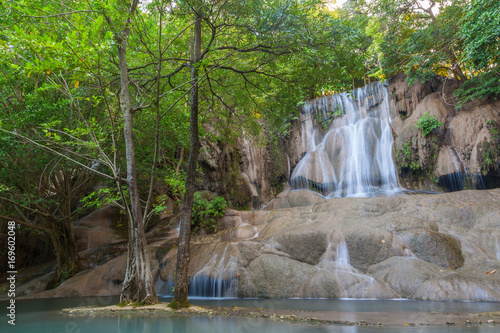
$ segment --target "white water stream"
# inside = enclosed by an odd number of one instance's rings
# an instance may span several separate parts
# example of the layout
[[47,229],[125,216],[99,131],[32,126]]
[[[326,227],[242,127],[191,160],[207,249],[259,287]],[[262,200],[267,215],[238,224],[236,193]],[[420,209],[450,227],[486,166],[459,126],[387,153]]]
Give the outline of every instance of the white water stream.
[[390,124],[389,105],[389,98],[387,90],[381,82],[376,82],[362,88],[336,95],[320,97],[305,105],[301,115],[302,127],[302,148],[305,153],[304,157],[300,160],[292,174],[291,179],[292,189],[309,189],[318,191],[330,197],[352,197],[373,196],[380,192],[388,192],[395,191],[398,187],[396,170],[392,158],[392,133]]

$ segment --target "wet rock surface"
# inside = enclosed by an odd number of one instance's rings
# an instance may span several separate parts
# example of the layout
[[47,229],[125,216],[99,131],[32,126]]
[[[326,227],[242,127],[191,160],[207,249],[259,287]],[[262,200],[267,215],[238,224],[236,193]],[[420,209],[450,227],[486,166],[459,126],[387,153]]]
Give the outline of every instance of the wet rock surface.
[[[233,242],[215,241],[208,244],[199,244],[199,252],[193,252],[191,267],[201,267],[208,263],[207,253],[231,252],[238,263],[238,269],[233,272],[238,278],[238,296],[245,297],[341,297],[407,298],[434,300],[500,301],[499,288],[500,273],[495,273],[500,267],[500,232],[498,228],[500,217],[500,190],[466,191],[443,194],[422,194],[393,197],[332,199],[310,206],[293,207],[269,211],[266,222],[259,225],[259,230],[248,240]],[[226,259],[219,256],[211,265],[215,267]],[[162,269],[162,277],[169,276],[170,267]],[[277,199],[276,205],[280,205],[280,199],[289,204],[289,199],[284,196]],[[252,219],[251,214],[245,213],[243,220]],[[234,244],[238,244],[239,251],[232,251]]]
[[[325,200],[314,205],[250,212],[229,211],[228,216],[239,221],[229,228],[214,235],[198,236],[193,238],[189,275],[216,284],[220,282],[220,288],[232,288],[232,294],[241,297],[308,297],[403,298],[443,301],[500,301],[500,189],[479,191],[465,191],[441,194],[423,194],[370,198],[348,198]],[[75,295],[111,295],[119,293],[126,265],[125,257],[120,255],[127,248],[121,243],[108,247],[109,257],[65,282],[53,290],[38,293],[40,284],[32,283],[35,287],[29,297],[51,297]],[[173,278],[176,256],[176,239],[166,234],[163,240],[156,237],[149,246],[154,270],[159,284],[166,283]],[[224,234],[245,230],[240,238],[227,239]],[[278,206],[280,200],[291,202],[284,194],[276,200]]]

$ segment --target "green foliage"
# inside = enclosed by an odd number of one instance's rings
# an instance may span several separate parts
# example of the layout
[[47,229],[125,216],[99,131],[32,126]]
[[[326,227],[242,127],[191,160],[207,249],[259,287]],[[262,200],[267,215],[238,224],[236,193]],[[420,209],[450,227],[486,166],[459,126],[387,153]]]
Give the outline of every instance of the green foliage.
[[[416,182],[420,182],[423,180],[429,180],[436,184],[438,180],[433,174],[433,169],[437,161],[439,149],[436,138],[433,138],[420,144],[420,148],[413,145],[412,141],[405,142],[399,150],[395,154],[395,163],[400,174],[402,174],[409,179]],[[424,153],[423,160],[420,155],[419,151]]]
[[224,215],[227,204],[224,198],[219,196],[212,200],[204,198],[200,192],[196,192],[194,195],[192,218],[191,222],[193,226],[193,232],[203,229],[209,233],[213,233],[217,232],[216,218]]
[[491,120],[490,119],[487,123],[487,127],[492,135],[492,136],[496,141],[496,139],[500,139],[500,133],[498,127],[498,126],[495,121]]
[[65,270],[61,271],[60,274],[61,277],[60,280],[61,283],[68,279],[77,273],[78,270],[77,270],[75,266],[73,269]]
[[[119,191],[114,188],[103,188],[92,192],[80,200],[81,204],[86,208],[97,209],[107,205],[111,205],[119,207],[123,207],[123,201]],[[128,200],[128,189],[124,189],[125,200]]]
[[500,49],[498,46],[498,41],[500,37],[500,1],[496,0],[476,0],[472,2],[462,20],[462,26],[460,30],[460,38],[463,43],[463,50],[462,61],[468,66],[469,72],[469,79],[464,85],[455,91],[455,96],[458,100],[459,107],[474,99],[480,99],[486,97],[491,97],[496,98],[500,97]]
[[66,270],[60,270],[59,273],[59,280],[56,281],[55,280],[53,284],[49,284],[49,289],[54,289],[58,287],[59,285],[73,276],[77,273],[78,273],[78,270],[76,266]]
[[176,199],[179,204],[180,200],[184,197],[185,191],[185,177],[186,176],[181,173],[177,174],[170,172],[167,176],[163,177],[165,182],[168,187],[169,194],[172,198]]
[[475,70],[488,69],[493,64],[498,66],[500,59],[500,50],[498,46],[498,42],[500,37],[500,0],[474,0],[469,7],[462,21],[463,25],[459,35],[464,42],[464,61],[470,63]]
[[440,127],[444,124],[437,120],[437,118],[433,115],[429,115],[429,111],[425,112],[423,116],[418,119],[416,127],[421,130],[423,134],[424,137],[428,135],[430,133],[435,129]]
[[494,169],[500,168],[500,151],[498,148],[500,145],[500,130],[497,124],[493,120],[489,120],[486,125],[491,134],[491,141],[483,141],[481,147],[481,152],[479,161],[481,166],[481,170],[484,176],[487,174],[489,170]]
[[342,116],[343,113],[341,105],[336,105],[333,109],[333,110],[328,109],[325,114],[321,113],[323,112],[313,111],[313,116],[316,121],[321,128],[325,130],[329,128],[333,120],[338,117]]
[[414,150],[413,152],[411,140],[410,142],[408,142],[404,143],[402,149],[398,152],[396,154],[396,158],[398,159],[399,163],[398,163],[400,167],[404,168],[408,168],[409,170],[416,171],[420,170],[420,162],[418,156]]
[[497,99],[500,95],[500,75],[493,69],[490,71],[477,73],[476,75],[471,77],[460,87],[454,91],[454,96],[458,100],[457,107],[463,107],[466,103],[476,99],[481,99],[490,96]]

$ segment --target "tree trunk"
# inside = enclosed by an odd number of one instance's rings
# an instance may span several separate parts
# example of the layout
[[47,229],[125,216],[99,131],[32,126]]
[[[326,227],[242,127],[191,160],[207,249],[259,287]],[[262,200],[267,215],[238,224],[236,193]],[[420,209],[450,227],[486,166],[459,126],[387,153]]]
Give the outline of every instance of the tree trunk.
[[78,272],[78,259],[74,235],[72,228],[71,221],[61,221],[52,221],[48,224],[57,224],[57,228],[56,226],[49,228],[50,232],[45,232],[46,236],[50,239],[56,258],[57,265],[55,282],[61,282],[69,278]]
[[184,152],[184,145],[182,145],[181,148],[180,154],[179,161],[175,170],[175,175],[178,175],[180,170],[181,165],[183,160]]
[[126,58],[126,53],[127,41],[129,30],[128,25],[122,32],[121,36],[116,36],[118,50],[118,54],[121,88],[121,106],[123,114],[124,128],[124,135],[126,150],[127,184],[129,189],[130,203],[127,209],[129,232],[128,255],[126,274],[120,298],[120,302],[140,302],[146,304],[153,304],[158,302],[151,273],[149,252],[147,248],[147,244],[137,182],[136,164],[133,131],[133,123],[132,110],[130,98],[128,70]]
[[196,66],[200,60],[201,54],[201,16],[197,13],[195,17],[194,36],[194,41],[193,45],[194,49],[191,70],[191,90],[190,123],[190,137],[191,143],[185,189],[186,188],[180,219],[180,225],[179,242],[177,256],[176,275],[175,284],[174,297],[170,306],[174,308],[189,307],[188,296],[188,286],[189,282],[188,273],[190,253],[191,219],[193,203],[194,191],[196,183],[196,169],[200,146],[198,132],[198,115],[199,111],[198,96],[198,71]]

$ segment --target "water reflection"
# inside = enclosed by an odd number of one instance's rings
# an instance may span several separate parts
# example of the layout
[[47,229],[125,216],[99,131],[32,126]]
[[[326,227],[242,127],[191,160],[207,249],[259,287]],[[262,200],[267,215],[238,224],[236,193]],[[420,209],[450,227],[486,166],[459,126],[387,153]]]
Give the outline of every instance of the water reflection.
[[[391,333],[406,331],[432,333],[449,332],[450,328],[444,327],[435,328],[422,326],[410,327],[371,327],[314,325],[283,322],[262,318],[236,317],[208,317],[166,316],[151,314],[140,316],[127,314],[114,317],[76,317],[63,315],[59,312],[61,308],[88,305],[102,305],[117,304],[118,297],[90,297],[84,298],[18,300],[18,314],[16,326],[9,326],[5,320],[0,321],[0,332],[80,333],[109,333],[113,332],[124,333],[216,333],[226,332],[231,333],[268,333],[297,333],[301,332],[322,333],[330,332]],[[193,299],[192,304],[229,307],[234,305],[275,310],[280,309],[294,309],[310,311],[346,311],[353,315],[357,312],[370,312],[385,311],[398,315],[408,313],[408,322],[419,322],[419,312],[426,313],[433,311],[450,312],[492,311],[499,308],[497,303],[460,303],[381,300],[364,300],[300,299],[233,299],[227,300]],[[483,333],[498,332],[498,326],[490,327],[484,325],[480,327],[456,327],[461,333],[478,332]],[[0,302],[0,307],[5,308],[6,302]]]

